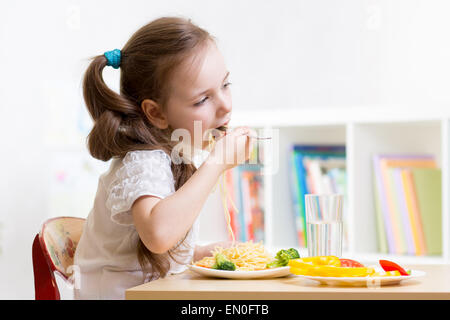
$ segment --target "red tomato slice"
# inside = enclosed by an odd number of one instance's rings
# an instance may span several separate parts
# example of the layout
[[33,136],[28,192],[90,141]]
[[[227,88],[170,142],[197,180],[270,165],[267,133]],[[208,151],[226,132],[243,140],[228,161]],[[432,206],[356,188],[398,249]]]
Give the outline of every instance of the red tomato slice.
[[379,262],[384,271],[399,271],[402,276],[409,276],[409,275],[402,267],[395,263],[391,261],[385,260],[379,260]]
[[350,259],[339,259],[341,263],[341,267],[364,267],[364,265],[357,261]]

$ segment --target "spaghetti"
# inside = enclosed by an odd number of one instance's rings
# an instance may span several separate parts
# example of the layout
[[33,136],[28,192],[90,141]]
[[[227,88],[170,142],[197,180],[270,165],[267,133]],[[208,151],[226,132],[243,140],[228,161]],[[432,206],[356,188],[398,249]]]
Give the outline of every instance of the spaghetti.
[[273,260],[273,258],[271,254],[267,252],[261,242],[255,243],[251,241],[248,242],[236,244],[228,248],[216,247],[211,256],[206,257],[194,263],[194,265],[202,267],[210,268],[214,265],[216,254],[221,253],[229,260],[235,264],[237,271],[253,271],[262,270],[267,268],[267,264]]
[[[222,183],[220,187],[221,194],[222,204],[224,208],[225,215],[225,219],[227,224],[227,228],[232,240],[233,246],[235,243],[235,237],[231,224],[231,218],[230,213],[228,207],[227,199],[228,193],[226,185],[225,176],[225,172],[221,174],[222,182]],[[213,150],[215,145],[215,141],[214,137],[211,132],[209,138],[209,153]],[[238,211],[231,197],[229,199],[233,208],[237,213]],[[213,192],[214,192],[217,186],[217,183],[213,190]],[[217,182],[220,183],[220,181]]]

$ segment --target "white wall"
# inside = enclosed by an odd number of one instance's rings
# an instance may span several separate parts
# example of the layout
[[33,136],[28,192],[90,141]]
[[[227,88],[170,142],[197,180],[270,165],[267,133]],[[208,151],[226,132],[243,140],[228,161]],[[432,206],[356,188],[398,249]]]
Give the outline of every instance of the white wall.
[[[34,299],[31,253],[32,240],[42,222],[49,217],[59,215],[87,216],[95,192],[97,176],[108,165],[90,158],[85,149],[84,140],[91,124],[81,97],[81,77],[87,65],[87,58],[124,45],[128,38],[138,27],[161,15],[184,15],[209,31],[217,38],[232,74],[234,109],[247,108],[311,108],[356,105],[362,108],[388,104],[411,104],[424,106],[449,103],[450,45],[448,39],[450,2],[442,1],[307,0],[187,1],[117,1],[39,0],[0,2],[0,109],[3,122],[0,127],[1,167],[0,191],[2,207],[0,213],[0,299]],[[216,212],[202,221],[202,228],[206,232],[211,224],[218,230],[223,222]],[[117,90],[119,70],[105,69],[105,78]],[[205,233],[204,240],[211,240],[213,233]]]

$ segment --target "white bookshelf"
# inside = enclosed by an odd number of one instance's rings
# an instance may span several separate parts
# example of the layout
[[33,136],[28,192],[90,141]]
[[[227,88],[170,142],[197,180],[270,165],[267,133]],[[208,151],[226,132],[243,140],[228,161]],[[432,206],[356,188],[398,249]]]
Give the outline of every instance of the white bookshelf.
[[[279,164],[277,172],[273,172],[270,167],[266,167],[264,180],[265,192],[265,242],[267,247],[274,251],[278,249],[297,245],[293,215],[288,170],[288,148],[292,143],[331,144],[345,144],[347,152],[348,195],[347,212],[345,219],[348,230],[348,245],[344,252],[344,256],[375,264],[380,259],[390,259],[405,264],[450,263],[450,174],[449,170],[450,160],[450,109],[437,106],[424,108],[399,106],[379,107],[363,107],[327,109],[319,108],[312,110],[282,110],[234,111],[230,125],[235,126],[245,125],[255,127],[261,134],[278,133],[279,150],[266,150],[265,158],[279,155]],[[442,229],[443,253],[439,256],[421,256],[378,254],[375,207],[373,196],[373,174],[371,154],[384,153],[429,153],[434,155],[442,171]]]

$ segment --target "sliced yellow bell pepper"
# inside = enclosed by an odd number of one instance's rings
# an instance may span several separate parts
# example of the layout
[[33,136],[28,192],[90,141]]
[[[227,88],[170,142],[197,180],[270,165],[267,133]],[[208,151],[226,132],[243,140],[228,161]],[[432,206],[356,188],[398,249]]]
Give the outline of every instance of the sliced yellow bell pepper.
[[290,272],[299,275],[319,276],[328,277],[365,277],[375,273],[375,269],[368,267],[341,267],[339,258],[334,256],[320,256],[316,257],[312,257],[289,260]]
[[292,260],[294,264],[299,263],[306,263],[312,265],[320,265],[333,266],[340,267],[341,263],[339,258],[335,256],[315,256],[313,257],[308,257],[290,260],[291,262]]

